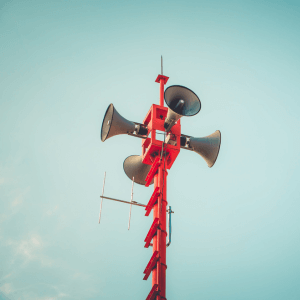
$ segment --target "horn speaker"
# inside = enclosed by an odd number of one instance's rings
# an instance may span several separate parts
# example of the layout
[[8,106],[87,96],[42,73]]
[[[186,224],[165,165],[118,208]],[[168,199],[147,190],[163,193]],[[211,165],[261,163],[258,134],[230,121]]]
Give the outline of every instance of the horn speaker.
[[110,104],[107,109],[103,120],[101,131],[101,138],[102,142],[103,142],[109,138],[116,135],[123,134],[131,133],[135,131],[135,123],[128,120],[123,117],[118,113],[113,104]]
[[192,150],[202,156],[202,157],[210,168],[213,166],[217,159],[221,143],[221,132],[218,130],[212,134],[208,136],[202,138],[198,138],[190,137],[189,140],[189,145]]
[[[151,166],[151,165],[144,164],[142,161],[142,156],[137,155],[133,155],[128,157],[124,160],[123,167],[123,168],[126,174],[129,178],[131,180],[132,180],[134,176],[134,182],[139,183],[137,184],[145,185],[146,183],[145,179],[150,170]],[[153,179],[151,183],[152,185],[153,183]]]
[[201,104],[200,100],[196,94],[188,88],[179,85],[175,85],[167,88],[164,94],[165,100],[168,107],[168,111],[167,116],[165,120],[164,127],[167,132],[171,129],[174,124],[183,116],[194,116],[199,112],[201,108]]

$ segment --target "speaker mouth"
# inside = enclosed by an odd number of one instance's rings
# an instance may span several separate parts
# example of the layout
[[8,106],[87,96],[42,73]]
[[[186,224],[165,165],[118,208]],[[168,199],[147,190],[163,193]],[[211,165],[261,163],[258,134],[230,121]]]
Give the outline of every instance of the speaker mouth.
[[213,165],[209,166],[210,168],[213,167],[218,157],[220,151],[221,141],[221,134],[220,130],[216,130],[216,131],[215,133],[219,135],[219,145],[217,153],[215,159],[212,164]]
[[216,151],[214,160],[210,161],[212,162],[207,162],[209,168],[212,168],[216,162],[217,159],[220,151],[221,141],[221,134],[220,130],[216,130],[214,134],[216,134],[216,137],[217,135],[219,139],[219,143],[217,151]]
[[[145,185],[146,183],[145,179],[150,170],[151,166],[151,165],[144,164],[142,161],[142,155],[132,155],[130,156],[129,156],[124,160],[123,167],[125,173],[131,181],[132,180],[134,176],[134,182],[141,185]],[[153,184],[154,180],[151,180],[153,181],[149,184]]]
[[108,107],[104,116],[102,124],[100,137],[102,142],[104,142],[106,139],[109,133],[113,119],[114,107],[112,103],[108,106]]
[[[165,91],[164,95],[167,106],[176,113],[182,116],[193,116],[197,114],[200,110],[201,108],[201,102],[198,96],[191,90],[183,86],[179,85],[175,85],[168,87]],[[180,101],[183,100],[184,102]]]
[[[201,138],[199,138],[189,137],[189,150],[191,150],[195,152],[201,156],[205,161],[207,164],[209,168],[213,167],[218,157],[220,149],[221,143],[221,133],[218,129],[214,133],[208,136]],[[183,148],[187,149],[188,148],[182,147]]]

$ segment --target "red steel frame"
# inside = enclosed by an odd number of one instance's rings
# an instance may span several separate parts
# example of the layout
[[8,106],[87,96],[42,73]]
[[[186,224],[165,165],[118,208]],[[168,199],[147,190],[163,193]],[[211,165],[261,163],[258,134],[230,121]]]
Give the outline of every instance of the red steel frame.
[[148,248],[152,239],[153,254],[144,272],[144,280],[147,280],[152,270],[152,289],[145,300],[161,300],[166,299],[166,247],[167,233],[166,229],[167,199],[167,169],[170,169],[180,151],[180,143],[181,127],[179,119],[168,134],[171,136],[172,143],[167,144],[156,139],[157,130],[164,132],[164,119],[166,118],[168,109],[164,105],[164,86],[167,82],[169,78],[163,75],[158,75],[156,82],[160,83],[160,105],[153,104],[146,116],[143,123],[148,127],[149,137],[142,141],[142,149],[143,163],[151,165],[151,168],[146,179],[146,186],[149,186],[154,177],[154,191],[150,199],[146,208],[145,207],[147,217],[153,208],[153,222],[149,231],[145,239],[145,247]]

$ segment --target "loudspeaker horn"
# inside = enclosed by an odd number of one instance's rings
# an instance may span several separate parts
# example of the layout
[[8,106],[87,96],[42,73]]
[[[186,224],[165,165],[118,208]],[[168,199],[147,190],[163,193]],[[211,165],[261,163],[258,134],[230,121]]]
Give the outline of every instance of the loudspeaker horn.
[[[144,164],[142,161],[142,156],[137,155],[133,155],[128,157],[124,160],[123,167],[123,168],[126,174],[129,178],[131,180],[132,180],[134,176],[134,182],[135,182],[141,185],[145,185],[146,183],[145,179],[150,170],[151,166],[151,165]],[[153,179],[151,183],[152,185],[153,183]]]
[[190,137],[188,142],[190,147],[195,152],[202,156],[202,157],[210,168],[213,166],[217,159],[219,153],[221,142],[221,132],[218,130],[212,134],[208,136],[202,138],[198,138]]
[[113,136],[121,134],[133,134],[134,131],[137,135],[147,135],[148,131],[146,127],[141,124],[137,124],[126,119],[119,114],[113,105],[114,104],[110,104],[107,109],[103,120],[101,131],[101,135],[100,137],[103,143],[106,139],[107,139]]
[[174,124],[183,116],[194,116],[199,112],[201,108],[201,104],[200,100],[196,94],[192,91],[184,86],[175,85],[167,88],[164,93],[165,101],[168,107],[168,111],[167,116],[165,120],[164,127],[167,132],[171,129]]

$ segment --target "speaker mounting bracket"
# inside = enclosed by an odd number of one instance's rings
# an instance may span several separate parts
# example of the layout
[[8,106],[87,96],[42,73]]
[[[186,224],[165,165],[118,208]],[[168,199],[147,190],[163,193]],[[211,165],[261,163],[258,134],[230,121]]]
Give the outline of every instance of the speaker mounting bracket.
[[162,75],[158,75],[155,81],[155,82],[160,83],[161,80],[165,81],[164,82],[164,84],[166,84],[169,78],[169,77]]
[[158,130],[164,132],[164,121],[167,115],[168,109],[167,107],[163,107],[159,105],[153,104],[147,114],[143,122],[144,126],[148,127],[148,137],[142,141],[142,158],[144,164],[152,165],[155,159],[159,155],[161,155],[162,145],[165,153],[166,151],[168,158],[166,164],[167,169],[170,169],[177,157],[180,151],[180,145],[181,127],[180,120],[173,126],[171,131],[167,134],[172,136],[172,143],[164,143],[164,146],[162,141],[156,139],[156,131]]

